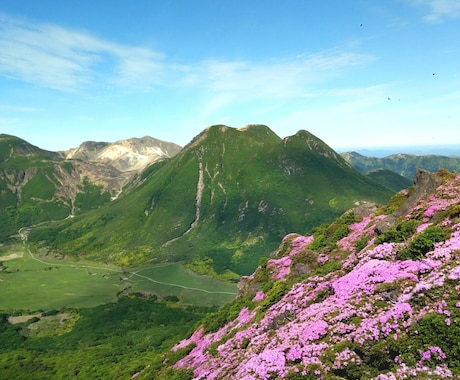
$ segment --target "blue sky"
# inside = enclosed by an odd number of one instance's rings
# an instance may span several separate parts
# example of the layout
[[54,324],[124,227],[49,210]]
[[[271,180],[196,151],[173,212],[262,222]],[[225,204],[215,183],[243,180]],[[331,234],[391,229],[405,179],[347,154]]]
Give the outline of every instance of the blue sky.
[[114,141],[127,138],[149,136],[184,145],[208,126],[218,124],[240,127],[249,124],[266,124],[281,137],[292,135],[301,129],[306,129],[337,150],[391,146],[460,144],[460,32],[460,0],[454,0],[327,0],[162,0],[96,0],[63,1],[47,0],[2,0],[0,4],[0,132],[16,135],[42,148],[57,151],[77,146],[84,141]]

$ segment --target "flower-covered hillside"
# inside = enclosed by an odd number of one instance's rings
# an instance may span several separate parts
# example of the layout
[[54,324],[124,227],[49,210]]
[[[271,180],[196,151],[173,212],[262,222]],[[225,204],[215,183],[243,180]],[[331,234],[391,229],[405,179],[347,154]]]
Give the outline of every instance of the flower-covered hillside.
[[279,249],[249,277],[245,278],[238,298],[204,321],[202,326],[188,338],[175,346],[174,351],[183,355],[172,365],[182,374],[187,374],[196,379],[385,379],[419,379],[460,378],[460,176],[445,172],[433,174],[425,172],[417,175],[427,177],[432,187],[416,183],[410,190],[398,193],[386,208],[362,206],[348,212],[331,225],[318,227],[311,236],[289,235],[285,237]]

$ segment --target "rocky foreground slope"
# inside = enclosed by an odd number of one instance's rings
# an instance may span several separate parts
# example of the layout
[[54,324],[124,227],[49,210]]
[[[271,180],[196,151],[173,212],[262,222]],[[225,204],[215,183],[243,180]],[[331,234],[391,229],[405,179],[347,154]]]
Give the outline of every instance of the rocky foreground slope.
[[209,318],[191,336],[174,347],[177,358],[168,364],[182,374],[187,374],[196,379],[389,379],[421,379],[460,378],[460,176],[443,171],[433,174],[419,170],[412,188],[398,193],[384,209],[366,205],[350,211],[329,226],[316,229],[311,237],[292,234],[285,237],[278,250],[250,276],[243,279],[238,299]]

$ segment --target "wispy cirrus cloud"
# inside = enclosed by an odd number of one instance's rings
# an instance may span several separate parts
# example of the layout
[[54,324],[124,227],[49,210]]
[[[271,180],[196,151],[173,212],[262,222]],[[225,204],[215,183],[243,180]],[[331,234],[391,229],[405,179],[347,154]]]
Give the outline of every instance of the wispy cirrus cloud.
[[352,47],[337,48],[293,57],[261,61],[239,60],[210,60],[204,59],[187,62],[171,62],[168,57],[149,48],[124,45],[97,37],[88,32],[72,30],[58,25],[45,24],[16,19],[0,14],[0,75],[42,87],[71,92],[110,86],[118,86],[122,88],[151,89],[157,86],[170,89],[184,89],[193,91],[194,97],[201,97],[203,106],[202,114],[208,115],[232,105],[256,101],[265,101],[270,108],[283,101],[314,96],[318,90],[318,86],[340,75],[344,70],[368,63],[373,60],[372,56],[356,53]]
[[212,99],[208,105],[208,113],[232,103],[268,99],[272,101],[282,101],[297,98],[304,98],[312,96],[317,93],[316,84],[323,83],[339,75],[343,70],[353,66],[363,65],[373,60],[372,56],[345,51],[331,50],[324,52],[302,56],[289,60],[258,63],[243,61],[210,61],[202,62],[193,74],[196,84],[208,91]]
[[445,18],[460,18],[460,0],[413,0],[411,1],[417,5],[424,6],[429,8],[429,13],[425,17],[426,20],[430,22],[438,22]]
[[92,83],[102,82],[130,86],[151,86],[159,82],[162,69],[163,56],[147,48],[126,46],[101,39],[85,32],[66,29],[55,25],[35,23],[11,18],[0,14],[0,74],[10,78],[45,87],[63,91],[73,91],[85,88]]

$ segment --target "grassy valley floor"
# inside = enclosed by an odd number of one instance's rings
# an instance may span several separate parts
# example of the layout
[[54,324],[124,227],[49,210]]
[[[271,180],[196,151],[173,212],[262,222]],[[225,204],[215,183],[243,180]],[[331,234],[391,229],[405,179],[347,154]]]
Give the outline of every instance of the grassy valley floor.
[[201,276],[187,269],[180,263],[149,265],[133,269],[121,269],[113,266],[81,261],[59,260],[35,256],[23,245],[17,245],[0,247],[0,287],[2,291],[0,302],[0,310],[22,309],[29,310],[47,310],[68,307],[78,308],[91,307],[114,301],[121,295],[136,292],[144,294],[155,294],[161,298],[174,295],[184,304],[203,306],[221,305],[231,300],[236,294],[236,285],[217,280],[207,276]]
[[204,316],[236,296],[236,285],[227,283],[205,276],[201,276],[187,269],[180,263],[149,265],[133,269],[123,269],[91,262],[52,259],[32,254],[24,244],[0,246],[0,287],[2,296],[0,300],[0,378],[30,379],[32,373],[34,378],[47,379],[66,379],[70,378],[93,379],[126,379],[149,366],[149,373],[156,373],[157,378],[171,378],[161,374],[164,363],[172,360],[170,348],[190,333]]

